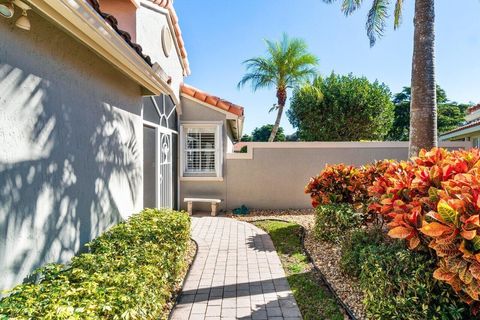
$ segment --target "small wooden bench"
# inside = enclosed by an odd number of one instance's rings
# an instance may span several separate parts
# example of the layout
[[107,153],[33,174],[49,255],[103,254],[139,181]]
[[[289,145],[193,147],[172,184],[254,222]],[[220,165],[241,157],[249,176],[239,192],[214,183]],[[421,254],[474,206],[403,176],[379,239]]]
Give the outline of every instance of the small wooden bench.
[[193,204],[194,202],[211,203],[211,216],[216,216],[218,211],[218,204],[222,201],[219,199],[196,198],[184,198],[184,202],[187,202],[187,208],[189,215],[193,215]]

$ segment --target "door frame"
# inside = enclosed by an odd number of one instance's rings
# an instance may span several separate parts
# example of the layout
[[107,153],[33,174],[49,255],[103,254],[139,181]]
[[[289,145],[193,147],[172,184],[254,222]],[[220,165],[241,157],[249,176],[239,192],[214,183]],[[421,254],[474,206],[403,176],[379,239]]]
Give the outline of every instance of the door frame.
[[[177,131],[166,128],[158,124],[145,120],[143,120],[143,126],[145,127],[153,128],[155,131],[155,192],[155,207],[158,208],[160,204],[161,195],[160,182],[160,162],[161,142],[160,135],[161,133],[170,135],[170,143],[174,142],[172,138],[173,134],[179,135]],[[178,199],[173,199],[174,192],[173,191],[173,179],[177,179],[177,177],[174,177],[174,173],[173,166],[178,164],[173,162],[173,156],[171,159],[171,174],[172,180],[169,186],[170,192],[172,196],[171,203],[173,209],[175,200],[178,201]]]

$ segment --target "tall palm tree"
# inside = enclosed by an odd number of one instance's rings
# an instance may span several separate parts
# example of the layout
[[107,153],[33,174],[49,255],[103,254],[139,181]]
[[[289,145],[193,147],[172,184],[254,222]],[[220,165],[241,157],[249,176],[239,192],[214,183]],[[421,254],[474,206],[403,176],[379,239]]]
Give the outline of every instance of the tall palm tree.
[[280,42],[265,41],[267,48],[267,55],[264,57],[257,57],[249,59],[243,62],[246,67],[247,72],[238,84],[239,89],[250,82],[253,91],[263,88],[275,88],[276,92],[277,104],[272,107],[270,111],[277,110],[277,117],[268,141],[273,142],[278,130],[287,98],[287,90],[294,87],[310,78],[316,74],[315,66],[318,64],[318,59],[307,51],[307,45],[303,40],[296,38],[289,38],[285,33]]
[[[411,85],[412,90],[410,110],[410,139],[409,152],[411,156],[417,155],[421,148],[428,149],[437,146],[437,118],[435,72],[435,53],[434,49],[435,41],[434,23],[435,19],[434,0],[415,0],[414,27],[414,46],[412,66]],[[375,44],[376,39],[384,34],[386,20],[389,16],[389,5],[392,0],[372,0],[372,5],[367,17],[366,27],[371,47]],[[361,6],[364,0],[342,0],[342,11],[348,16]],[[394,29],[398,28],[401,22],[404,0],[395,0],[394,13]],[[328,4],[337,0],[322,0]]]

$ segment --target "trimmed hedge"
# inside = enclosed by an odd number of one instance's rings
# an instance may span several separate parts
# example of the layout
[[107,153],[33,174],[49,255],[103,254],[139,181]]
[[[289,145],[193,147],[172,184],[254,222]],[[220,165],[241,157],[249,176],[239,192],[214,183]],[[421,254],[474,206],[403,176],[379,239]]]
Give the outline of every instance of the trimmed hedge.
[[35,271],[42,279],[37,283],[21,284],[10,291],[9,296],[0,301],[0,319],[111,319],[152,319],[167,318],[166,305],[172,297],[172,293],[186,269],[186,257],[190,236],[190,219],[188,214],[169,210],[148,209],[134,215],[125,222],[119,224],[88,244],[89,252],[74,257],[69,265],[54,264],[48,265]]

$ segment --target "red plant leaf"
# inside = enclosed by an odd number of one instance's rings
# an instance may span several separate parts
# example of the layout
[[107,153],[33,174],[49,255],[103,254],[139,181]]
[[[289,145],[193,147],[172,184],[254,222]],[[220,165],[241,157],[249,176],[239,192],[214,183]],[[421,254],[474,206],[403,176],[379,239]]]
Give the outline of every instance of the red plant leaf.
[[474,239],[477,234],[476,230],[464,230],[460,233],[462,237],[468,240],[470,240]]
[[412,237],[409,241],[408,244],[409,249],[412,250],[418,247],[420,243],[420,238],[417,236]]
[[433,222],[431,223],[426,224],[419,230],[423,233],[428,236],[433,237],[438,237],[442,235],[447,232],[452,231],[452,228],[450,227],[437,222]]
[[413,228],[399,226],[392,229],[388,232],[388,235],[393,238],[402,239],[404,239],[412,235],[412,232],[416,232],[413,229]]
[[450,272],[443,269],[443,268],[439,268],[434,271],[433,275],[435,279],[445,281],[450,281],[455,277],[455,273]]
[[480,263],[475,262],[470,265],[469,270],[474,278],[478,280],[480,280]]

